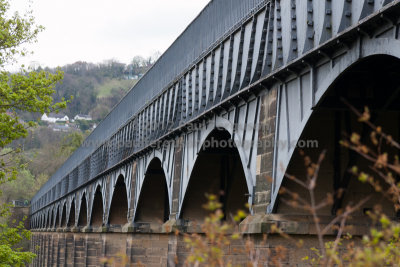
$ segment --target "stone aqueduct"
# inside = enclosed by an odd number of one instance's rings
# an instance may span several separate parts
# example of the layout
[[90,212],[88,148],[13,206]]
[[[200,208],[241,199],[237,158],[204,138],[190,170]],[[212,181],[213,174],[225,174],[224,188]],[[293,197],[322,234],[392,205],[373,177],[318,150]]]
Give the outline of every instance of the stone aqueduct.
[[[337,145],[342,131],[360,130],[356,120],[352,120],[340,99],[345,98],[356,107],[370,106],[375,118],[380,120],[394,135],[400,136],[398,101],[400,97],[400,0],[213,0],[207,6],[146,74],[42,188],[32,200],[31,213],[32,244],[39,254],[33,266],[98,266],[102,257],[111,257],[123,252],[131,262],[142,262],[149,266],[174,266],[176,257],[183,259],[186,253],[182,240],[173,233],[175,227],[187,232],[199,231],[193,222],[202,220],[206,214],[202,207],[205,193],[225,193],[220,195],[227,221],[236,210],[249,203],[249,216],[241,223],[257,242],[269,227],[263,227],[272,221],[279,221],[289,233],[306,236],[312,242],[312,229],[304,214],[280,201],[278,193],[282,185],[302,191],[284,179],[284,173],[302,174],[301,160],[296,152],[301,142],[316,140],[318,147],[303,148],[313,157],[324,148],[329,152],[322,173],[324,181],[319,187],[320,196],[329,190],[346,189],[344,196],[335,199],[335,205],[322,212],[328,217],[355,197],[371,192],[354,184],[346,172],[347,165],[363,163]],[[269,248],[282,241],[271,239]],[[294,256],[287,261],[289,265],[297,262]],[[241,258],[228,249],[233,257]]]

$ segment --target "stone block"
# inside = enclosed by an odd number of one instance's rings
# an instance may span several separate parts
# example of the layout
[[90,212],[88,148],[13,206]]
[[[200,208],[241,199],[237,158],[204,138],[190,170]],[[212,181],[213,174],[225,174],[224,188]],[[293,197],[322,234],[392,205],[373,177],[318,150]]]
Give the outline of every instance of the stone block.
[[270,191],[272,186],[272,171],[268,172],[266,172],[256,175],[256,185],[255,192]]
[[270,190],[265,190],[267,191],[263,191],[255,192],[255,204],[266,204],[270,203],[271,194]]
[[272,153],[268,153],[261,155],[261,160],[260,164],[261,164],[260,168],[260,172],[263,173],[267,172],[272,171],[273,163],[273,153],[271,152]]

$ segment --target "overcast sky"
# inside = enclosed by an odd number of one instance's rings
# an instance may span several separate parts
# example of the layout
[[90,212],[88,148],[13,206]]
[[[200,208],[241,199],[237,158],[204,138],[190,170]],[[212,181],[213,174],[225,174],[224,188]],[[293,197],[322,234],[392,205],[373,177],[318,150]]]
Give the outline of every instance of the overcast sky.
[[[207,4],[210,0],[33,0],[33,14],[38,24],[43,25],[46,29],[39,35],[37,43],[29,47],[35,54],[20,62],[28,65],[32,62],[36,62],[42,66],[48,66],[53,67],[75,62],[79,60],[97,63],[107,59],[113,58],[125,63],[129,62],[135,55],[150,56],[157,52],[164,52],[187,26]],[[27,6],[28,0],[11,0],[12,7],[20,10]]]

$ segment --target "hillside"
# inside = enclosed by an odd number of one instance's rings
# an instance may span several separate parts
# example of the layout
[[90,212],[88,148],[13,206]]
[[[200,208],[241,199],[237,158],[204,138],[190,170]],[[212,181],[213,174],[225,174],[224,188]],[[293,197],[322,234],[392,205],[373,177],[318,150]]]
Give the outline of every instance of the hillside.
[[[39,121],[39,126],[31,130],[27,138],[15,141],[12,146],[22,150],[17,159],[12,159],[19,170],[19,174],[16,180],[0,186],[4,193],[0,197],[0,204],[17,199],[30,199],[36,192],[62,164],[82,142],[94,125],[101,121],[126,93],[151,66],[154,61],[150,58],[146,60],[140,57],[135,57],[129,65],[110,60],[97,64],[80,62],[60,67],[64,72],[64,78],[63,83],[57,85],[55,98],[58,102],[62,98],[69,99],[73,97],[67,107],[61,112],[72,119],[78,114],[90,115],[93,119],[92,121],[78,121],[66,123],[50,123]],[[40,120],[41,114],[24,113],[19,115],[24,121]],[[68,126],[66,132],[54,126],[63,127]],[[54,69],[44,68],[48,71],[55,71]]]
[[57,93],[57,99],[65,98],[68,99],[73,95],[73,99],[64,112],[67,116],[72,117],[78,114],[88,114],[96,121],[102,120],[107,114],[119,101],[126,93],[151,66],[153,62],[151,59],[145,60],[140,58],[136,58],[128,65],[112,60],[106,61],[100,64],[96,64],[84,62],[79,62],[61,67],[64,72],[64,80],[62,84],[57,85],[56,89]]

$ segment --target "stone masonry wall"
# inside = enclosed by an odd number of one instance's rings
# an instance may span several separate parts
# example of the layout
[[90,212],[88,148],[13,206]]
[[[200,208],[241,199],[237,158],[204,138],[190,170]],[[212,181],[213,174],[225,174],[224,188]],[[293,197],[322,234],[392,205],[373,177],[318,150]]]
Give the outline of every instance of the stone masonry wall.
[[257,156],[256,177],[255,196],[253,209],[256,214],[262,214],[266,213],[267,208],[270,202],[271,192],[273,156],[275,130],[276,112],[277,90],[276,88],[270,90],[261,96],[261,101],[259,121],[258,143]]
[[[177,236],[173,233],[169,234],[159,233],[146,234],[134,233],[70,233],[48,232],[34,232],[31,241],[33,247],[38,256],[31,265],[35,267],[66,266],[90,267],[99,266],[133,266],[164,267],[185,266],[185,261],[190,252],[187,248],[182,235]],[[224,246],[224,257],[232,261],[235,266],[246,266],[249,261],[258,262],[257,266],[275,266],[271,263],[278,247],[286,251],[281,261],[284,266],[308,266],[301,258],[312,255],[311,247],[318,247],[316,235],[292,235],[293,241],[276,235],[269,235],[267,240],[263,234],[253,234],[250,238],[260,253],[252,260],[246,250],[245,240],[238,240]],[[295,242],[301,239],[304,243],[304,248],[298,248]],[[105,261],[113,259],[121,262],[117,265],[113,265]],[[170,245],[171,238],[175,240],[175,246]]]
[[79,267],[88,266],[92,267],[97,266],[113,266],[107,263],[107,260],[119,260],[131,264],[140,263],[146,266],[167,266],[168,242],[169,235],[163,234],[141,234],[105,233],[66,233],[52,232],[42,233],[34,232],[31,241],[32,249],[38,256],[30,266],[48,267],[53,266],[75,266]]

